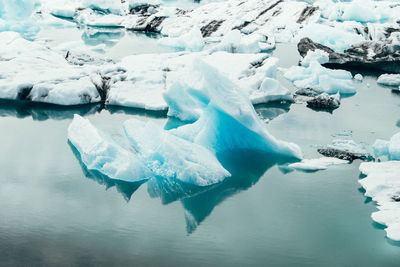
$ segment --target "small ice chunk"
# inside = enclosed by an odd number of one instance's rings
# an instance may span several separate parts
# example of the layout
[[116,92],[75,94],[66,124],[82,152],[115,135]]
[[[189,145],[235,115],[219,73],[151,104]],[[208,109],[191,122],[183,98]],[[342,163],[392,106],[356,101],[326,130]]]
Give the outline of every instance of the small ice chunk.
[[144,165],[136,155],[120,146],[107,136],[94,127],[88,120],[76,114],[68,129],[68,139],[80,154],[81,160],[86,167],[91,170],[96,170],[110,178],[132,182],[148,179],[152,177],[151,171],[144,166]]
[[391,86],[400,86],[400,74],[384,74],[378,77],[377,83],[384,85]]
[[178,37],[166,37],[162,38],[158,41],[159,43],[160,44],[165,46],[172,47],[180,51],[186,50],[195,52],[200,51],[202,50],[205,44],[200,29],[199,29],[195,27],[188,32]]
[[293,163],[288,166],[290,167],[300,171],[310,171],[308,172],[315,171],[324,170],[328,168],[329,166],[343,164],[347,164],[350,162],[345,160],[335,158],[325,157],[320,157],[322,158],[310,159],[305,159],[300,162]]
[[361,82],[363,81],[363,76],[360,74],[356,74],[354,77],[355,80]]
[[258,90],[254,90],[250,92],[250,98],[253,104],[258,104],[271,102],[282,101],[288,101],[292,102],[293,101],[293,97],[288,89],[284,87],[280,84],[280,82],[275,79],[266,77],[263,81],[259,89]]
[[152,122],[145,122],[135,119],[131,119],[124,123],[125,133],[138,151],[145,164],[157,175],[167,179],[172,178],[177,179],[183,182],[194,184],[200,186],[206,186],[220,182],[230,175],[221,165],[215,155],[205,148],[197,144],[193,143],[171,134],[167,131],[163,130]]
[[395,241],[400,241],[400,161],[390,161],[388,162],[373,163],[375,162],[362,163],[360,166],[360,171],[368,177],[359,180],[359,182],[365,190],[365,196],[370,197],[377,202],[379,211],[372,213],[372,219],[378,223],[387,226],[385,230],[387,234],[387,237]]
[[305,67],[309,67],[311,62],[313,61],[317,61],[318,63],[323,64],[327,63],[329,60],[329,54],[326,52],[322,50],[317,49],[314,51],[309,51],[306,56],[302,59],[301,64],[301,65]]

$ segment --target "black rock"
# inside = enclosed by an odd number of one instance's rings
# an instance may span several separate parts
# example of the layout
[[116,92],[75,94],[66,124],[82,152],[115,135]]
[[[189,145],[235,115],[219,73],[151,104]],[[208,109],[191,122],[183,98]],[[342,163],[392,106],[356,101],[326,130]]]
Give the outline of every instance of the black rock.
[[322,155],[328,157],[339,158],[337,159],[347,160],[351,162],[357,159],[359,159],[365,161],[373,161],[374,159],[371,155],[367,155],[354,153],[340,150],[334,149],[318,149],[317,151]]
[[388,39],[380,41],[368,41],[355,45],[344,51],[344,53],[337,53],[328,47],[314,42],[308,38],[302,38],[298,44],[298,52],[304,57],[310,50],[313,51],[317,49],[323,50],[329,54],[329,62],[323,65],[330,67],[335,67],[348,68],[352,69],[357,68],[372,69],[385,72],[396,73],[400,73],[400,46],[392,43],[392,41]]
[[326,110],[331,111],[338,108],[340,105],[340,101],[337,97],[333,96],[329,96],[328,94],[324,93],[319,95],[318,95],[307,101],[307,107],[318,110]]

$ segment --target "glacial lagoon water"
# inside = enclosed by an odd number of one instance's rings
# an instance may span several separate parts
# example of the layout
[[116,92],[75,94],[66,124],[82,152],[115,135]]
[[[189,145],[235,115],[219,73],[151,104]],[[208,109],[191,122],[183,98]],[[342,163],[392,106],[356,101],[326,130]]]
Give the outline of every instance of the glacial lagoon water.
[[[360,162],[332,167],[325,171],[312,173],[288,172],[279,158],[244,151],[218,156],[234,175],[221,184],[206,188],[198,188],[177,183],[154,180],[143,183],[116,182],[84,169],[67,140],[67,128],[75,112],[90,119],[93,124],[123,143],[122,123],[127,119],[135,117],[171,127],[177,122],[168,121],[165,113],[113,107],[104,108],[99,105],[67,108],[0,101],[0,265],[69,266],[73,265],[136,266],[270,266],[398,266],[400,259],[400,244],[386,239],[383,227],[373,223],[369,215],[377,209],[374,203],[364,197],[358,183]],[[330,143],[334,139],[343,138],[371,144],[377,138],[387,139],[400,130],[400,93],[376,84],[376,74],[364,73],[364,82],[357,84],[357,94],[342,100],[341,107],[332,113],[312,111],[301,104],[256,106],[257,111],[273,135],[300,145],[306,158],[318,157],[316,149]],[[298,56],[294,45],[279,45],[274,54],[280,57],[282,67],[296,64]],[[124,32],[129,47],[140,47],[141,37]],[[290,83],[279,77],[286,86],[293,89]],[[146,41],[156,45],[155,41],[146,37]],[[116,51],[115,57],[123,56]]]

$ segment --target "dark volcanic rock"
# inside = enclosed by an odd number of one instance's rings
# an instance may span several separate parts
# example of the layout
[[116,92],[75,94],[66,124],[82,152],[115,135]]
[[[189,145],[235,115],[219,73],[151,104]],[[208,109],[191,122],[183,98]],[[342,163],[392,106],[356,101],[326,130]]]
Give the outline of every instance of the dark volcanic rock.
[[307,107],[318,110],[324,110],[331,111],[339,107],[340,105],[340,101],[337,97],[333,96],[329,96],[328,94],[324,93],[319,95],[318,95],[307,101]]
[[362,68],[373,69],[386,72],[395,73],[400,73],[400,45],[394,44],[390,40],[376,41],[366,41],[357,45],[354,45],[350,48],[344,51],[344,53],[337,53],[328,47],[314,42],[308,38],[302,38],[298,45],[298,52],[304,57],[309,50],[313,51],[317,49],[323,50],[329,54],[329,62],[323,65],[332,67],[339,66],[343,68]]
[[318,10],[318,7],[311,6],[307,6],[302,12],[300,15],[299,20],[298,18],[297,23],[301,23],[300,24],[305,21],[308,17],[312,16],[315,11]]
[[322,155],[328,157],[339,158],[337,159],[347,160],[351,162],[357,159],[359,159],[365,161],[372,161],[375,159],[370,155],[366,155],[353,153],[345,151],[334,149],[318,149],[317,151]]
[[311,88],[300,88],[302,89],[298,89],[295,93],[295,95],[301,96],[314,97],[315,97],[322,93],[318,90]]
[[204,26],[200,29],[203,36],[203,37],[207,37],[211,36],[211,34],[218,30],[218,29],[224,21],[222,20],[216,21],[218,20],[213,20],[208,24]]

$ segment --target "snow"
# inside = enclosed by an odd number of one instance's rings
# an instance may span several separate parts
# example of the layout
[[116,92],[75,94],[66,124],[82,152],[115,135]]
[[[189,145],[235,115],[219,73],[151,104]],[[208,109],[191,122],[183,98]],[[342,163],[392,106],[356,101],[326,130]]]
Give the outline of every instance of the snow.
[[346,164],[350,163],[348,161],[335,158],[325,157],[320,157],[322,158],[310,159],[304,159],[300,162],[293,163],[288,165],[291,168],[293,168],[300,171],[310,172],[314,171],[325,170],[330,166],[342,164]]
[[389,162],[372,163],[374,162],[362,163],[360,166],[360,171],[368,177],[359,180],[359,182],[365,190],[365,196],[370,197],[377,202],[377,207],[379,211],[372,213],[371,218],[378,223],[387,226],[385,229],[388,238],[396,241],[400,241],[400,198],[399,194],[400,190],[400,161],[387,161]]
[[198,58],[193,60],[193,65],[186,72],[166,94],[177,95],[176,90],[183,95],[182,100],[179,105],[187,108],[173,109],[181,99],[172,97],[166,98],[171,109],[170,113],[179,118],[188,116],[180,113],[189,109],[189,104],[191,108],[200,109],[199,119],[191,124],[185,125],[171,131],[172,133],[185,139],[203,146],[216,153],[241,149],[246,149],[263,151],[278,154],[289,157],[300,158],[302,157],[300,148],[295,144],[282,141],[277,139],[268,133],[263,122],[258,117],[251,103],[245,93],[228,78],[215,68]]
[[221,166],[215,155],[205,148],[197,144],[188,141],[173,135],[151,122],[145,122],[135,119],[131,119],[124,123],[125,133],[138,151],[140,156],[145,164],[150,169],[158,176],[169,179],[177,179],[183,182],[194,184],[200,186],[205,186],[217,183],[223,180],[231,174]]
[[68,64],[63,55],[38,44],[24,39],[18,33],[10,32],[0,32],[0,77],[1,81],[0,86],[0,98],[7,99],[15,99],[26,100],[63,105],[73,105],[99,102],[101,99],[95,86],[87,76],[95,71],[93,66],[76,66]]
[[184,50],[197,52],[202,50],[205,44],[202,35],[199,28],[194,28],[187,33],[186,33],[178,37],[165,37],[159,40],[159,43],[162,45],[172,47],[180,51],[184,51]]
[[307,24],[302,30],[300,30],[295,40],[299,40],[302,38],[307,37],[314,41],[330,48],[337,52],[342,52],[347,49],[351,47],[351,45],[357,44],[365,41],[364,37],[356,33],[353,28],[347,29],[347,27],[339,24],[329,25],[317,23]]
[[283,69],[284,73],[284,77],[292,81],[297,88],[312,88],[331,94],[339,93],[342,95],[352,94],[357,93],[352,81],[352,75],[350,72],[343,70],[334,70],[323,67],[320,62],[326,62],[326,55],[318,50],[315,52],[310,51],[302,61],[303,66],[293,66],[287,69]]
[[400,74],[383,74],[378,78],[377,83],[384,85],[391,86],[400,86]]
[[375,155],[378,157],[385,156],[390,160],[400,160],[400,132],[391,137],[389,141],[382,140],[380,139],[376,140],[373,146]]
[[97,129],[86,119],[76,114],[68,129],[68,138],[71,143],[79,153],[83,164],[90,170],[95,170],[112,179],[122,180],[132,182],[144,180],[153,177],[149,169],[147,169],[137,156],[131,152],[123,148],[116,143],[109,137]]

